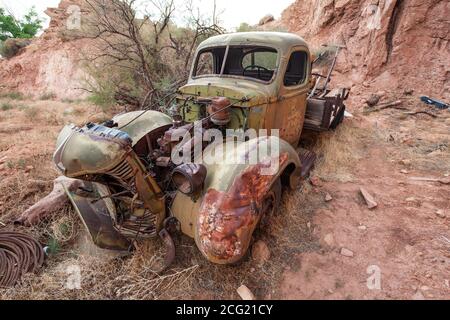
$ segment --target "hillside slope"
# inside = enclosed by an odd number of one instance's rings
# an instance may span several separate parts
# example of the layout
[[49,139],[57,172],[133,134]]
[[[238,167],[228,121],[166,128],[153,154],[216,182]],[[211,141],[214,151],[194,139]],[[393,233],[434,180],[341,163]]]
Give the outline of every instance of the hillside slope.
[[450,100],[450,21],[448,17],[450,13],[450,2],[445,0],[303,0],[298,0],[283,12],[281,20],[277,22],[290,31],[300,34],[316,48],[325,43],[343,45],[347,47],[342,53],[336,70],[344,75],[345,84],[349,86],[363,84],[367,87],[372,84],[381,90],[390,89],[394,90],[413,89],[418,93],[433,95],[445,100]]
[[34,97],[45,95],[61,99],[77,99],[85,96],[86,92],[80,89],[87,76],[80,66],[81,62],[83,49],[89,47],[90,41],[86,39],[66,38],[67,30],[67,21],[71,12],[69,8],[74,5],[82,7],[83,0],[62,0],[57,8],[50,8],[45,12],[51,19],[50,25],[40,37],[36,39],[16,56],[10,59],[0,59],[0,92],[19,92]]

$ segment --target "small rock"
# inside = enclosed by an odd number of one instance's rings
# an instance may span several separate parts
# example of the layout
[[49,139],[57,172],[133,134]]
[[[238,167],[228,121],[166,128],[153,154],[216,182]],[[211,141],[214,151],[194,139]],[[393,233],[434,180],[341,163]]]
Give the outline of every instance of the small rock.
[[342,248],[340,252],[341,255],[348,257],[353,257],[354,255],[354,254],[351,250],[344,248]]
[[321,186],[322,183],[321,182],[320,178],[316,177],[318,176],[314,176],[310,178],[310,182],[313,186],[317,187]]
[[445,278],[444,283],[447,288],[450,288],[450,281],[447,279],[446,280]]
[[409,171],[405,169],[402,169],[400,172],[403,174],[409,174]]
[[446,216],[443,210],[437,210],[436,212],[436,216],[437,215],[442,218],[445,218]]
[[409,96],[412,95],[414,93],[414,89],[405,89],[403,93],[405,93],[403,94]]
[[261,19],[258,24],[260,26],[262,26],[275,20],[275,17],[273,15],[269,14],[267,15],[262,18]]
[[412,297],[413,300],[425,300],[425,298],[421,291],[417,291]]
[[325,197],[325,201],[328,202],[332,201],[334,199],[332,197],[328,192]]
[[25,169],[26,174],[27,173],[33,170],[34,168],[34,167],[30,165],[31,166],[26,166]]
[[377,207],[378,205],[377,203],[371,195],[365,188],[361,187],[360,186],[360,191],[367,204],[369,209],[373,209]]
[[411,160],[407,159],[402,159],[404,160],[400,160],[399,163],[406,166],[412,165],[410,164],[412,163]]
[[423,286],[419,288],[421,289],[419,290],[424,291],[428,291],[431,289],[427,286]]
[[311,222],[308,222],[307,225],[308,229],[311,229]]
[[264,241],[260,240],[253,245],[252,253],[252,257],[257,263],[262,264],[263,264],[269,260],[271,254],[269,249],[267,245]]
[[367,227],[363,225],[359,226],[358,229],[362,231],[366,231],[367,229]]
[[333,234],[326,234],[324,238],[324,242],[325,242],[327,246],[332,247],[334,244],[334,238]]
[[406,199],[406,202],[415,202],[416,200],[416,198],[414,197],[410,197]]
[[255,268],[251,268],[250,271],[250,273],[252,273],[256,271],[256,269]]
[[377,105],[381,99],[381,98],[382,97],[377,94],[373,94],[366,100],[366,104],[370,107],[373,107]]
[[247,286],[243,285],[237,289],[237,292],[242,299],[243,300],[256,300],[256,298],[254,295]]

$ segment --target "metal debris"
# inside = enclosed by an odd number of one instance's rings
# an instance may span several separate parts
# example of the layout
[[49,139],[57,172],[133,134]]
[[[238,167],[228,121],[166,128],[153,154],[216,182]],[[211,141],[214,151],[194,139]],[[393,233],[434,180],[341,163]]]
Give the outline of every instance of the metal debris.
[[447,104],[443,102],[426,96],[422,96],[420,99],[421,99],[421,101],[429,105],[435,106],[437,108],[442,110],[449,109],[450,107],[450,105]]
[[0,232],[0,288],[9,287],[14,286],[21,278],[24,274],[32,272],[37,272],[44,262],[44,250],[37,240],[25,234],[14,232],[6,232]]

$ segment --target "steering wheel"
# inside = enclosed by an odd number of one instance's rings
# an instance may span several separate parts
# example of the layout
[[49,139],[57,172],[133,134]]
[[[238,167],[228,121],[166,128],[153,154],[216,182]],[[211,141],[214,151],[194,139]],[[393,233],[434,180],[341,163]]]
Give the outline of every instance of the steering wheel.
[[258,71],[258,77],[261,81],[261,70],[265,71],[270,72],[270,70],[262,66],[256,65],[250,65],[246,67],[245,67],[242,75],[245,76],[245,74],[248,69],[257,69]]

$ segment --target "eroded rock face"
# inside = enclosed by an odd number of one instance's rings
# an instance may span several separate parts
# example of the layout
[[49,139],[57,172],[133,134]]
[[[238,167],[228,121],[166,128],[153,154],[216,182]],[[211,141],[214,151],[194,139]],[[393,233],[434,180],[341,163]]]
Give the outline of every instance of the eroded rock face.
[[76,99],[85,97],[86,92],[80,89],[84,84],[87,76],[80,66],[80,60],[82,59],[83,49],[88,48],[91,44],[90,40],[65,37],[75,22],[69,20],[74,17],[73,13],[79,10],[82,15],[86,8],[84,0],[62,0],[57,8],[49,8],[45,13],[51,17],[50,27],[38,38],[33,40],[31,44],[13,58],[0,60],[0,92],[17,92],[36,97],[46,94],[51,94],[60,99]]
[[313,47],[318,48],[324,43],[345,45],[347,49],[342,51],[338,64],[337,71],[345,75],[349,86],[367,81],[373,82],[380,89],[396,89],[415,88],[417,92],[433,95],[442,99],[450,99],[450,19],[450,2],[442,0],[298,0],[282,14],[281,22],[289,31],[298,33],[311,43]]

